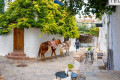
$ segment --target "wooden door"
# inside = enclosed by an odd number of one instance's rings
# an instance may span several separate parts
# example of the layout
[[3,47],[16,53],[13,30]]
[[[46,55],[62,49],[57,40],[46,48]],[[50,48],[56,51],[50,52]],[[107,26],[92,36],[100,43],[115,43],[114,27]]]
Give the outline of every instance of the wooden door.
[[20,51],[24,51],[24,29],[20,29],[22,30],[15,28],[14,27],[13,36],[13,51],[20,50]]

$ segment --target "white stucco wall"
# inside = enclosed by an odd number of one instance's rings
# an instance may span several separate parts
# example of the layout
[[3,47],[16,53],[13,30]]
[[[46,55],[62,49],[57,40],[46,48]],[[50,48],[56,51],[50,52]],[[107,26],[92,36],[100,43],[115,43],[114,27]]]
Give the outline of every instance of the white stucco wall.
[[[41,37],[40,38],[41,31],[39,29],[35,29],[31,28],[33,29],[25,29],[24,32],[24,52],[28,55],[26,56],[32,57],[36,57],[37,56],[39,47],[41,43],[47,41],[52,40],[53,37],[57,39],[60,38],[63,42],[64,38],[64,37],[59,36],[61,35],[49,35],[45,34]],[[4,55],[3,56],[7,54],[7,53],[11,53],[13,50],[13,34],[9,34],[11,35],[4,36],[0,36],[0,43],[1,41],[0,46],[0,55]],[[4,11],[6,11],[9,6],[7,2],[9,1],[7,0],[4,1],[5,3]],[[59,54],[59,47],[56,51],[57,54]],[[46,56],[50,56],[51,53],[46,53]],[[12,2],[16,0],[11,0]]]
[[1,35],[0,38],[0,55],[4,56],[9,53],[13,51],[13,33],[12,33],[8,35],[3,35],[5,36]]
[[117,8],[116,12],[111,15],[110,18],[110,23],[111,29],[112,33],[111,31],[112,35],[111,39],[112,43],[112,47],[111,47],[113,51],[113,55],[114,65],[114,70],[119,70],[120,72],[120,6],[117,6]]
[[100,50],[105,51],[106,55],[107,53],[108,46],[113,52],[113,58],[114,70],[120,71],[120,6],[117,6],[116,11],[116,12],[109,16],[105,14],[102,18],[103,27],[99,29],[101,30],[100,31],[99,34],[100,32],[99,40]]
[[[65,38],[59,35],[51,35],[43,34],[40,38],[41,33],[42,34],[40,30],[39,29],[35,29],[31,28],[32,29],[25,29],[24,34],[24,52],[28,55],[26,56],[33,57],[37,57],[37,56],[39,49],[41,43],[47,41],[51,41],[53,37],[54,38],[57,40],[57,39],[61,39],[62,43],[64,39]],[[59,47],[59,45],[56,51],[56,54],[59,55],[60,54],[59,50],[60,52]],[[48,52],[44,55],[47,57],[49,57],[51,54],[51,52]]]
[[71,41],[71,45],[69,51],[76,51],[75,44],[76,39],[75,38],[71,39],[73,38],[69,39]]
[[98,47],[98,38],[100,37],[97,37],[93,36],[93,43],[92,41],[93,47]]
[[[51,41],[53,37],[57,40],[57,39],[61,39],[62,43],[64,39],[65,38],[59,35],[50,35],[44,34],[44,35],[40,37],[41,33],[42,34],[40,30],[41,29],[36,29],[30,28],[32,29],[25,29],[24,32],[24,51],[27,56],[31,57],[36,58],[38,53],[39,49],[41,43],[47,41]],[[13,33],[10,34],[5,36],[1,35],[3,36],[0,36],[0,55],[4,56],[9,53],[13,52]],[[56,51],[56,54],[59,55],[60,54],[59,45]],[[51,52],[48,53],[48,52],[44,55],[47,57],[49,57],[51,54]]]
[[[39,29],[35,29],[31,28],[32,29],[25,29],[24,32],[24,52],[25,52],[27,56],[32,57],[37,57],[38,52],[40,44],[43,42],[47,41],[52,40],[53,36],[55,39],[59,39],[57,38],[61,39],[62,43],[64,39],[64,37],[62,37],[59,35],[49,35],[45,34],[41,37],[40,38],[41,32]],[[0,36],[0,55],[4,55],[3,56],[7,54],[12,52],[13,50],[13,35],[12,33],[6,36]],[[73,45],[75,41],[75,39],[70,39],[72,43],[72,46],[70,48],[71,51],[75,50]],[[7,2],[9,1],[7,0],[4,1],[5,3],[4,11],[6,11],[9,6]],[[59,52],[59,46],[56,51],[57,55],[61,54]],[[46,56],[46,57],[51,55],[51,52],[48,53],[48,51],[45,56]],[[11,0],[12,2],[16,0]]]
[[99,44],[98,44],[101,51],[105,52],[106,56],[107,55],[108,47],[107,49],[108,45],[107,47],[108,43],[108,24],[107,26],[108,22],[108,17],[105,13],[102,18],[102,21],[103,27],[99,28]]
[[98,41],[98,37],[93,36],[92,39],[93,40],[89,43],[80,43],[80,46],[83,47],[87,47],[92,46],[93,47],[97,47]]

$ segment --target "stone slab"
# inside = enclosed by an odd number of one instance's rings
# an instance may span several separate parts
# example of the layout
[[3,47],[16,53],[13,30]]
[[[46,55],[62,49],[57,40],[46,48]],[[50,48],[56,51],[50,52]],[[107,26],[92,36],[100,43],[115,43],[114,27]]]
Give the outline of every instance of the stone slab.
[[95,77],[97,75],[95,73],[91,72],[86,72],[84,75],[87,77]]
[[94,77],[86,77],[86,80],[100,80],[98,78]]
[[83,78],[79,78],[79,80],[86,80]]

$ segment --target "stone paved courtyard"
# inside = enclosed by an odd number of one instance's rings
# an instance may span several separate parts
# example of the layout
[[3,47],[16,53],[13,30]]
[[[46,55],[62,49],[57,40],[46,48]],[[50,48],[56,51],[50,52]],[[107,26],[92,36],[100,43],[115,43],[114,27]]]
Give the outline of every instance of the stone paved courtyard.
[[[53,58],[51,61],[48,57],[46,60],[47,61],[35,60],[30,60],[24,61],[23,59],[23,61],[7,59],[7,58],[0,56],[0,74],[4,75],[5,76],[5,80],[60,80],[58,79],[54,79],[56,78],[55,73],[58,71],[64,71],[69,63],[71,64],[75,64],[73,65],[80,68],[79,69],[76,73],[78,73],[80,78],[77,78],[77,80],[120,80],[120,72],[116,71],[111,71],[100,69],[99,70],[98,66],[103,66],[104,64],[102,59],[97,59],[95,55],[94,57],[94,61],[93,64],[90,62],[91,60],[89,57],[86,63],[84,59],[80,64],[77,60],[74,60],[73,54],[75,54],[75,52],[70,52],[69,57],[68,55],[66,56],[61,57],[59,56],[56,60],[53,56]],[[18,67],[16,66],[20,64],[25,64],[28,66],[26,67]],[[79,54],[79,51],[81,52],[82,51],[81,48],[77,53]],[[66,79],[61,79],[64,80],[68,80]]]
[[[84,78],[86,80],[120,80],[120,71],[107,70],[103,69],[99,69],[99,66],[104,66],[104,64],[103,59],[97,59],[97,55],[94,55],[94,61],[92,65],[91,60],[90,56],[87,61],[86,63],[84,59],[84,61],[80,63],[80,72],[79,73],[80,77]],[[82,80],[81,78],[80,80]]]
[[[56,59],[53,57],[53,58],[51,61],[49,58],[45,61],[40,61],[42,60],[36,61],[38,60],[23,61],[25,60],[21,61],[8,59],[4,57],[0,56],[0,74],[4,75],[5,76],[5,80],[52,80],[56,78],[55,75],[56,72],[58,71],[65,70],[67,64],[71,63],[72,64],[74,63],[73,56],[73,55],[71,52],[69,56],[59,57]],[[22,64],[20,63],[24,64],[22,63],[29,65],[26,67],[17,67],[18,64]]]

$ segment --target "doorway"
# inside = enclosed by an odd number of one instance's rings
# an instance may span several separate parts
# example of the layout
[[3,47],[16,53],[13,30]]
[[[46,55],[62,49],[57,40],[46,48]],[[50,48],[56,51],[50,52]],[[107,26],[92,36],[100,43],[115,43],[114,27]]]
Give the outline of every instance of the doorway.
[[13,35],[13,51],[23,51],[24,53],[24,28],[22,29],[14,28]]

